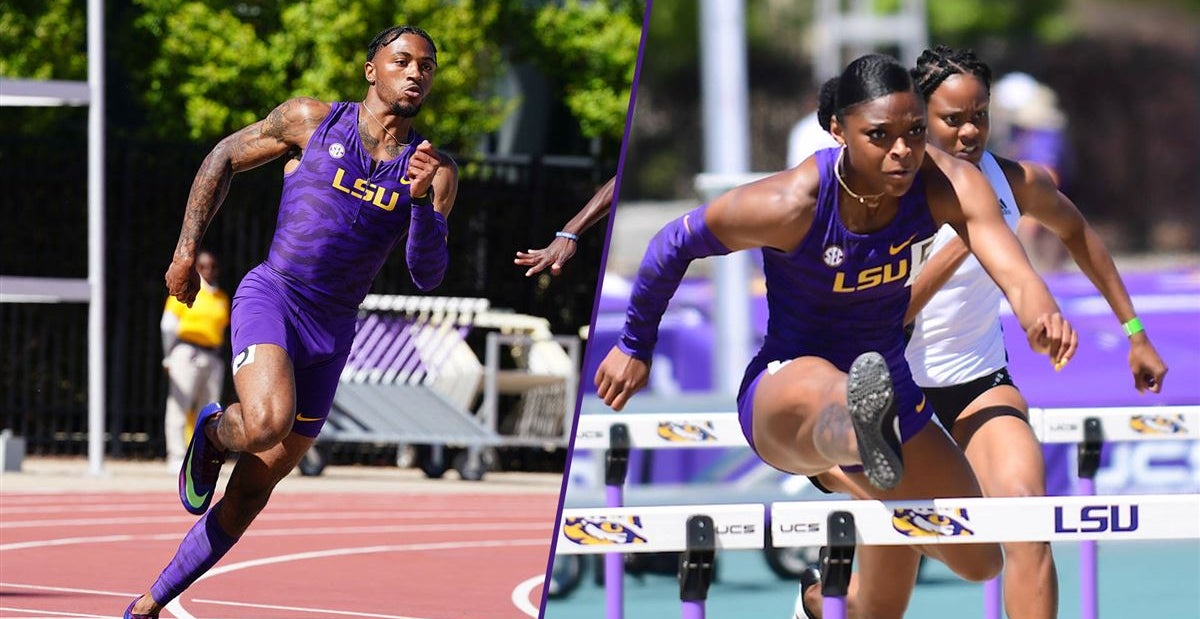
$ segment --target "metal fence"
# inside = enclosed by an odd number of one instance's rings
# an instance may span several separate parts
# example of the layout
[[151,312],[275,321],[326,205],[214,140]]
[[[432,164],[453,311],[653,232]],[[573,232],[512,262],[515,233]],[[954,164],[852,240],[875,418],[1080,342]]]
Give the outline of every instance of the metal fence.
[[[160,457],[163,452],[162,425],[166,389],[158,324],[165,299],[163,276],[176,243],[188,190],[206,150],[191,144],[154,143],[111,139],[107,173],[107,443],[109,455],[142,458]],[[461,160],[459,197],[450,219],[450,267],[438,295],[487,297],[494,307],[547,317],[555,333],[573,333],[590,321],[604,235],[596,230],[581,239],[577,255],[560,278],[526,278],[512,260],[517,249],[545,246],[555,231],[582,206],[611,171],[585,158],[503,158]],[[26,438],[29,453],[74,455],[86,452],[87,308],[83,305],[0,304],[0,426]],[[12,276],[87,277],[85,149],[63,148],[64,141],[0,138],[0,190],[6,222],[0,238],[0,273]],[[238,175],[204,242],[221,259],[221,286],[232,293],[242,276],[265,257],[274,227],[281,184],[278,164]],[[402,252],[396,252],[380,272],[373,293],[417,294],[408,277]],[[226,381],[226,402],[232,394],[231,381]]]

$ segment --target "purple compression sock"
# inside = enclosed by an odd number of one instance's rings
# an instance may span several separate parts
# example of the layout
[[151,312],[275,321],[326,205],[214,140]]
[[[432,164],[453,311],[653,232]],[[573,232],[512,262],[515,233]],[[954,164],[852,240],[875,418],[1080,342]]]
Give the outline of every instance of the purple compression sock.
[[617,345],[625,353],[642,360],[650,360],[658,335],[658,327],[669,301],[677,289],[691,261],[703,257],[729,254],[730,250],[714,236],[705,224],[704,217],[707,205],[702,205],[663,227],[653,238],[641,263],[632,292],[625,325]]
[[217,521],[215,513],[219,503],[208,511],[188,532],[174,557],[150,589],[151,595],[155,602],[164,606],[180,594],[203,574],[214,566],[238,540],[223,531]]
[[413,283],[422,291],[431,290],[440,284],[444,276],[448,263],[448,252],[447,243],[448,227],[445,217],[424,200],[415,199],[411,208],[410,223],[406,248],[406,261]]

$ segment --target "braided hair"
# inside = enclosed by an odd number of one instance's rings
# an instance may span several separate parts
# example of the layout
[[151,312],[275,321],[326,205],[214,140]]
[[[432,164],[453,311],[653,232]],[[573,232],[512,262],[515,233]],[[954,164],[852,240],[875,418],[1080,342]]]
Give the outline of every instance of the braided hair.
[[992,73],[990,67],[976,56],[972,49],[956,50],[944,45],[939,45],[933,49],[927,49],[920,55],[914,68],[909,70],[918,91],[927,102],[935,90],[950,76],[958,74],[969,74],[979,79],[990,92]]
[[367,49],[366,58],[366,62],[372,62],[378,50],[389,45],[401,36],[405,34],[414,34],[421,37],[428,42],[434,53],[434,59],[436,63],[437,48],[431,36],[425,31],[415,26],[403,25],[398,25],[386,29],[378,33],[369,44]]

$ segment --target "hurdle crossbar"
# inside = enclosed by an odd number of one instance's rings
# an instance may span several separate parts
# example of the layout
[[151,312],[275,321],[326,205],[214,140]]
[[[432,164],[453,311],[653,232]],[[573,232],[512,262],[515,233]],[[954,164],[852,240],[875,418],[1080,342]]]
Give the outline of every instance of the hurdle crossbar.
[[860,543],[867,545],[950,544],[1043,541],[1047,542],[1200,539],[1200,494],[1179,494],[1174,495],[1065,496],[1051,497],[935,499],[922,501],[830,501],[774,503],[771,507],[772,539],[776,547],[817,546],[825,544],[826,536],[822,525],[829,511],[846,511],[855,515]]
[[691,516],[704,515],[712,517],[716,550],[733,549],[762,549],[764,541],[766,507],[762,504],[728,504],[724,505],[705,505],[564,509],[557,546],[557,554],[587,554],[681,552],[687,550],[687,521]]
[[[1200,438],[1200,406],[1178,406],[1030,409],[1030,423],[1035,435],[1043,443],[1076,443],[1084,440],[1084,419],[1091,417],[1100,418],[1104,440],[1114,442],[1164,440],[1184,440]],[[607,449],[609,428],[614,422],[628,425],[632,447],[657,449],[747,447],[736,413],[732,412],[711,413],[680,413],[594,414],[580,415],[576,431],[575,447],[581,449]]]
[[[1200,539],[1200,494],[1121,495],[1001,498],[953,498],[916,501],[835,501],[779,502],[771,505],[770,522],[773,547],[821,546],[827,542],[826,521],[829,512],[846,511],[855,517],[859,543],[866,545],[909,545],[1018,542],[1023,541],[1073,542],[1086,540],[1125,541]],[[681,552],[686,550],[686,521],[692,515],[710,515],[714,521],[717,549],[762,549],[765,537],[765,506],[758,504],[732,504],[602,508],[573,508],[564,510],[557,549],[562,554]]]

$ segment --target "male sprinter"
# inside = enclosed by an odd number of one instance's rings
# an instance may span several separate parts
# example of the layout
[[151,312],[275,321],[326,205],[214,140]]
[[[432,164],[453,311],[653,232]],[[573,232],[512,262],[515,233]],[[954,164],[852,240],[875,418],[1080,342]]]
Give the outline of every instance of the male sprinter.
[[[233,546],[266,504],[275,485],[292,470],[313,443],[325,421],[353,338],[357,309],[386,258],[403,241],[412,281],[424,291],[440,284],[448,262],[446,221],[457,193],[457,166],[415,131],[412,123],[431,87],[437,67],[436,46],[428,33],[411,26],[396,26],[380,32],[368,46],[365,65],[366,95],[362,102],[323,102],[303,97],[286,101],[263,119],[222,140],[205,159],[191,187],[179,241],[165,279],[169,293],[190,306],[200,286],[194,263],[197,247],[226,194],[233,175],[285,156],[284,182],[275,234],[266,260],[245,275],[235,295],[232,310],[233,374],[240,403],[207,405],[199,415],[179,479],[180,497],[189,513],[204,514],[185,537],[176,554],[153,585],[126,608],[124,619],[150,619],[209,569]],[[222,462],[229,451],[240,453],[221,500],[209,510]]]

